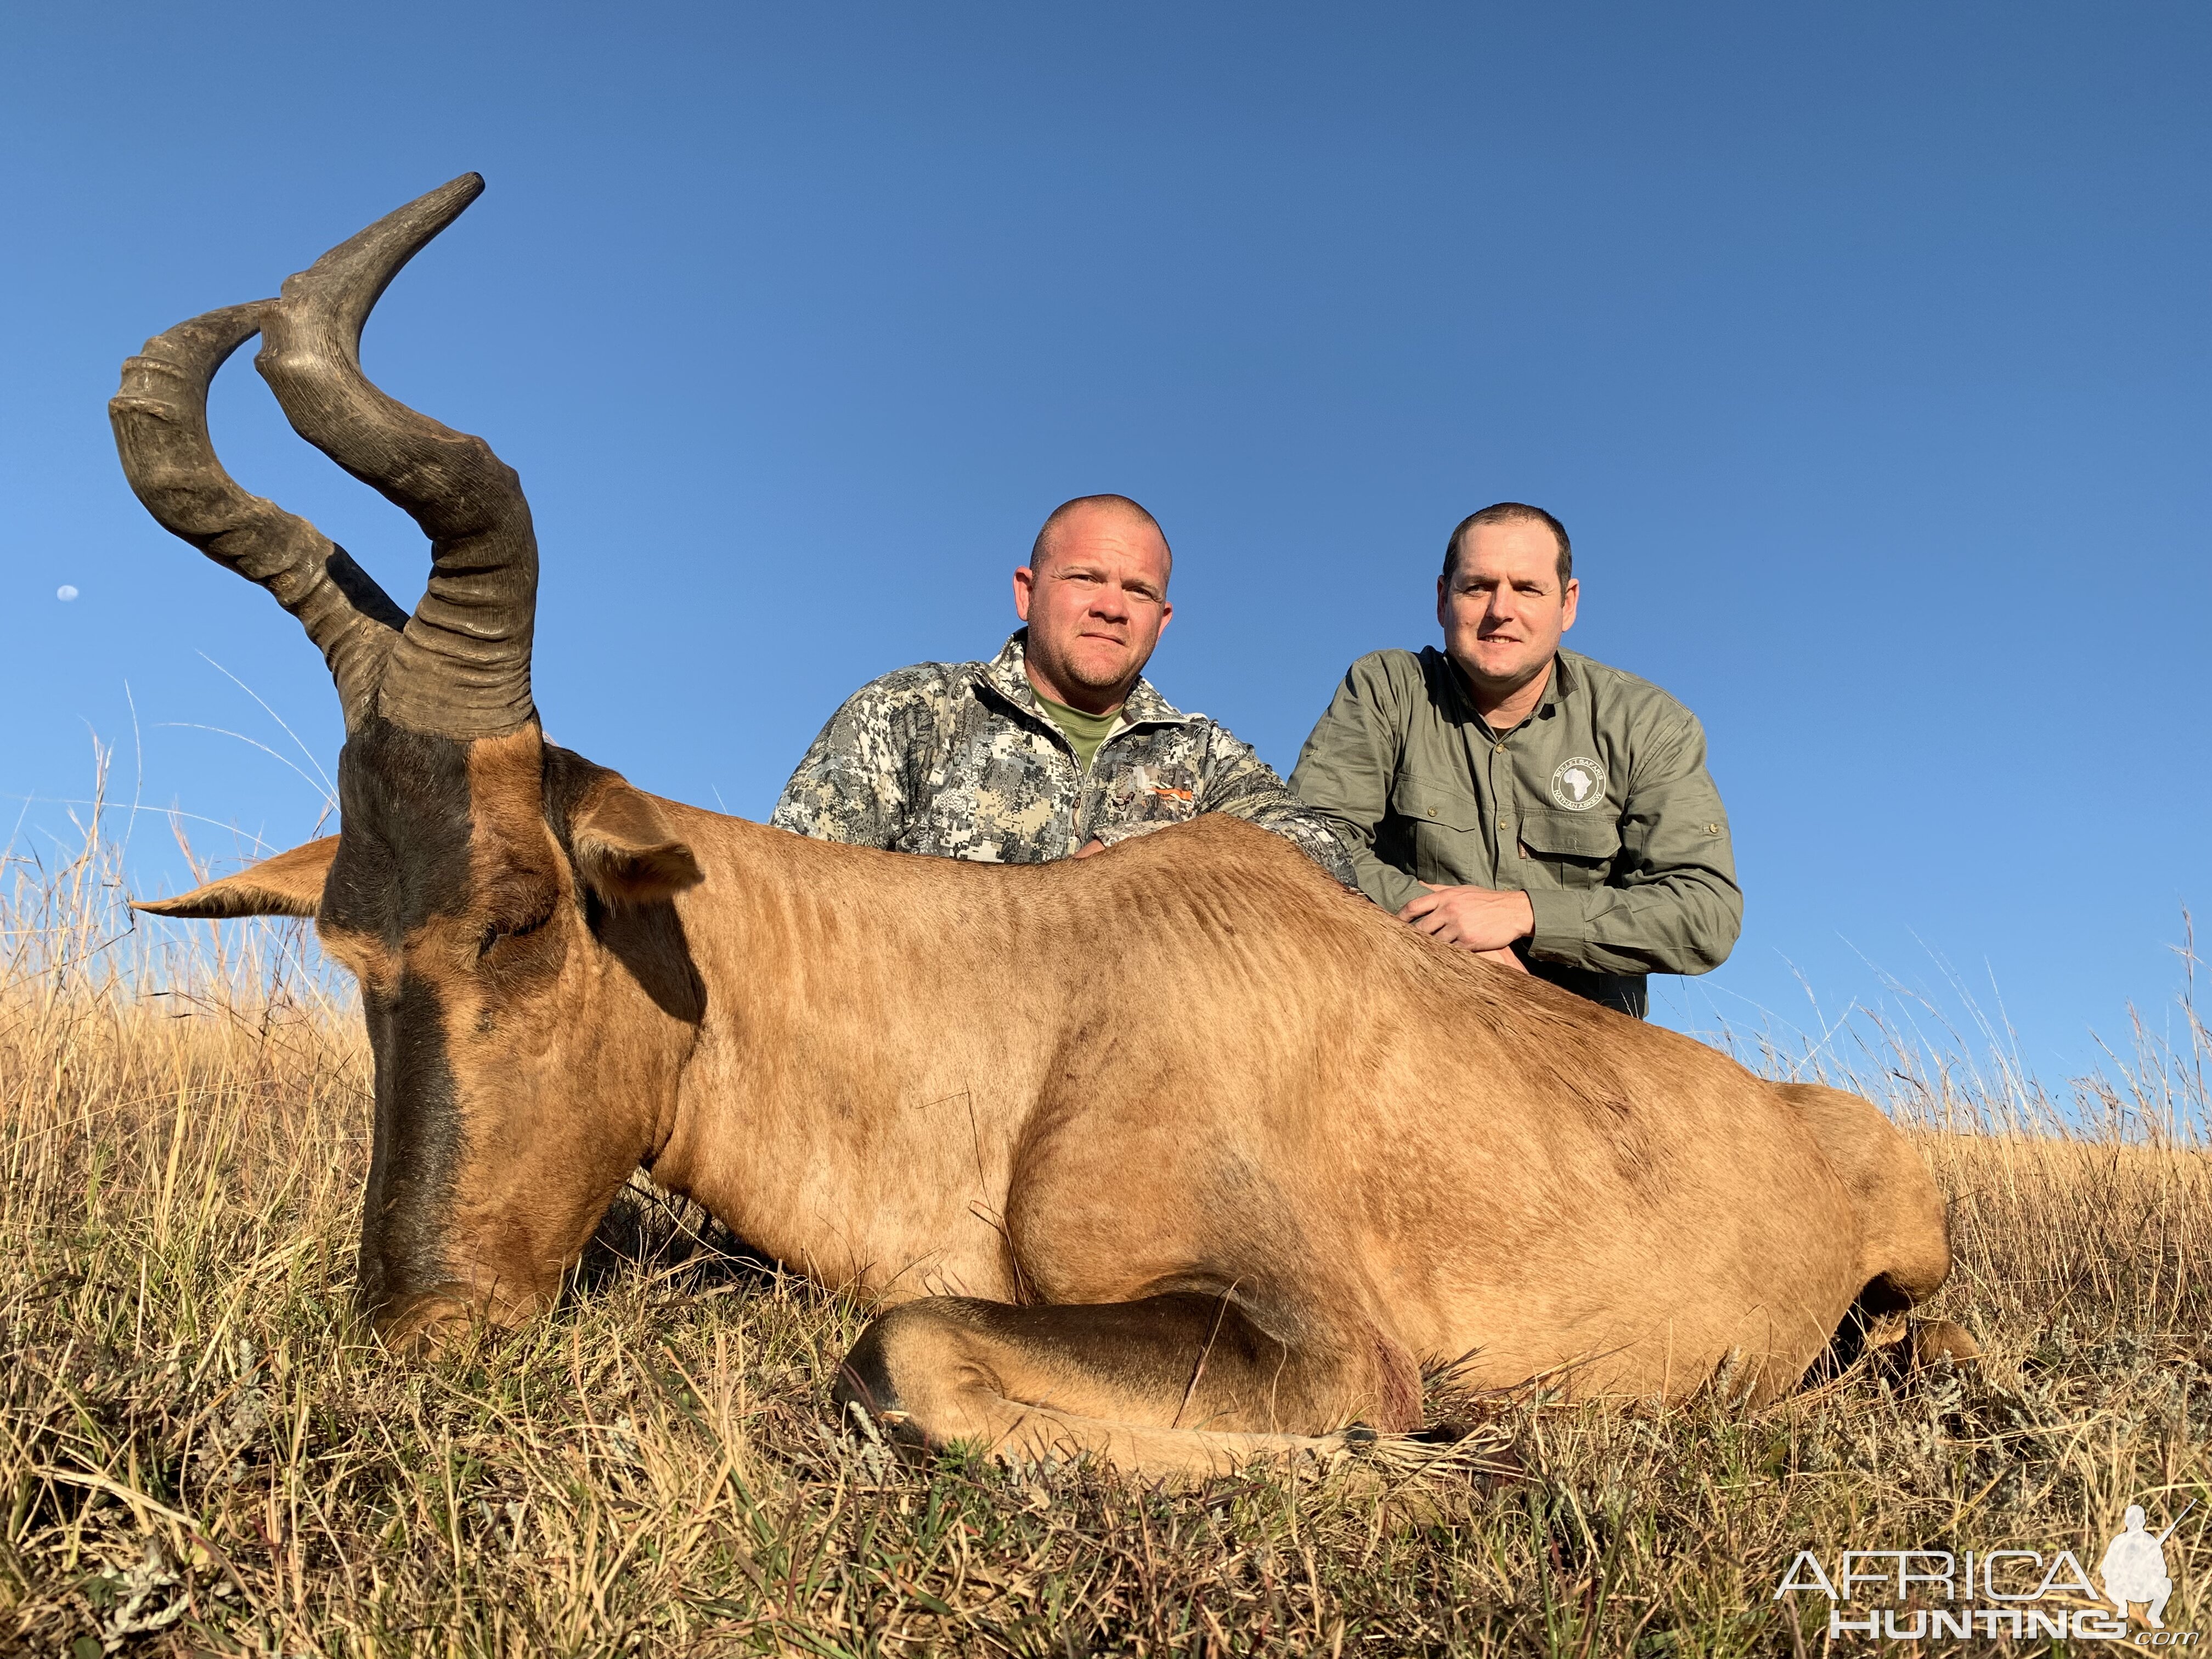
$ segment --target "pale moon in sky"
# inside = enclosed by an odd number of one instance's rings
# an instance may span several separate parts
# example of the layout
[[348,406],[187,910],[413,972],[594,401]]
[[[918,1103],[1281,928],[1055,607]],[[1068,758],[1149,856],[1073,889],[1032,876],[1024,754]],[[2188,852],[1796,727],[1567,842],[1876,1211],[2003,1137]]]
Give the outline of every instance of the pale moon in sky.
[[64,584],[57,589],[56,598],[64,603],[73,601],[78,597],[78,590],[75,586]]

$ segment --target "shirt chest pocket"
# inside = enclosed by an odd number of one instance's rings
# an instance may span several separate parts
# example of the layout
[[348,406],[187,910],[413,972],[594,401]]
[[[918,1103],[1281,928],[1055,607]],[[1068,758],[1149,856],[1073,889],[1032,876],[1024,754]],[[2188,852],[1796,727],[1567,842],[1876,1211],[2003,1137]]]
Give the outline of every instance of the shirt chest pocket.
[[[1406,839],[1405,851],[1412,857],[1411,872],[1418,880],[1441,884],[1487,884],[1489,867],[1484,818],[1479,802],[1459,784],[1444,784],[1412,774],[1398,780],[1391,794],[1391,810]],[[1386,861],[1395,862],[1383,848]]]
[[1540,864],[1547,876],[1561,888],[1594,888],[1605,884],[1622,845],[1618,823],[1602,811],[1575,814],[1547,808],[1524,808],[1519,830],[1520,848],[1524,858]]

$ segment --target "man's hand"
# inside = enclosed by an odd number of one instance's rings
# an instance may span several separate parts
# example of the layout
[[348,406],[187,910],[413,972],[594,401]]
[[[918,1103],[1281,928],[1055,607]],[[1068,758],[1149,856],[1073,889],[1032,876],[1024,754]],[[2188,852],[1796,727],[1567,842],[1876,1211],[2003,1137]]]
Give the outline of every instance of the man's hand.
[[1079,859],[1092,856],[1106,850],[1104,844],[1095,837],[1076,851],[1073,856]]
[[[1469,886],[1439,886],[1424,882],[1428,891],[1412,899],[1399,913],[1401,920],[1442,941],[1480,955],[1511,957],[1510,945],[1534,932],[1533,908],[1525,891],[1498,891]],[[1522,967],[1516,957],[1512,965]]]

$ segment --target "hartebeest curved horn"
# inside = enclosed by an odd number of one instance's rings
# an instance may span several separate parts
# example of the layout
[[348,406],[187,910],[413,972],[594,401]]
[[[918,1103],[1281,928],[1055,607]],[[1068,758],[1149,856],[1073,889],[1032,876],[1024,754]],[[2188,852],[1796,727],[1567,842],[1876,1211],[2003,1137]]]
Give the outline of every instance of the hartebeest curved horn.
[[518,477],[480,438],[458,433],[391,398],[367,379],[358,361],[359,336],[372,307],[398,270],[483,191],[482,177],[470,173],[389,214],[283,283],[281,300],[265,306],[257,365],[297,433],[409,514],[432,541],[433,568],[426,591],[391,653],[378,698],[380,713],[402,726],[464,739],[513,732],[534,719],[529,678],[538,558],[531,514]]
[[141,355],[125,360],[120,387],[108,408],[121,461],[133,491],[157,522],[210,557],[268,589],[297,618],[323,654],[337,684],[349,732],[364,717],[406,617],[347,553],[307,521],[244,489],[228,475],[214,452],[206,422],[206,397],[214,374],[238,346],[258,330],[265,301],[220,309],[188,320],[148,341]]

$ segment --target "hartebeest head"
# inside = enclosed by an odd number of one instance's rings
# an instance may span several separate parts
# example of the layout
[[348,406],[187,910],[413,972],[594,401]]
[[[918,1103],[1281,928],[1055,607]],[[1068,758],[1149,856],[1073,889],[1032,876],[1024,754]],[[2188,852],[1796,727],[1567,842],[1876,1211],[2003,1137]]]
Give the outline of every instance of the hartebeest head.
[[[368,382],[357,357],[364,320],[395,273],[483,191],[470,173],[387,216],[283,283],[281,297],[212,312],[173,328],[127,362],[110,415],[131,486],[161,525],[273,593],[323,652],[342,700],[347,734],[339,769],[341,830],[178,898],[138,907],[170,917],[312,916],[323,945],[357,977],[374,1055],[374,1129],[360,1255],[360,1298],[386,1333],[412,1334],[458,1314],[515,1321],[544,1304],[621,1181],[666,1137],[672,1099],[653,1082],[675,1068],[653,1062],[687,1043],[702,1011],[670,896],[701,879],[696,861],[656,804],[615,775],[543,742],[529,673],[538,560],[530,511],[517,476],[484,443],[405,408]],[[428,587],[410,617],[313,525],[240,488],[220,466],[207,434],[206,390],[224,359],[256,331],[264,342],[255,362],[297,433],[410,514],[433,544]]]

